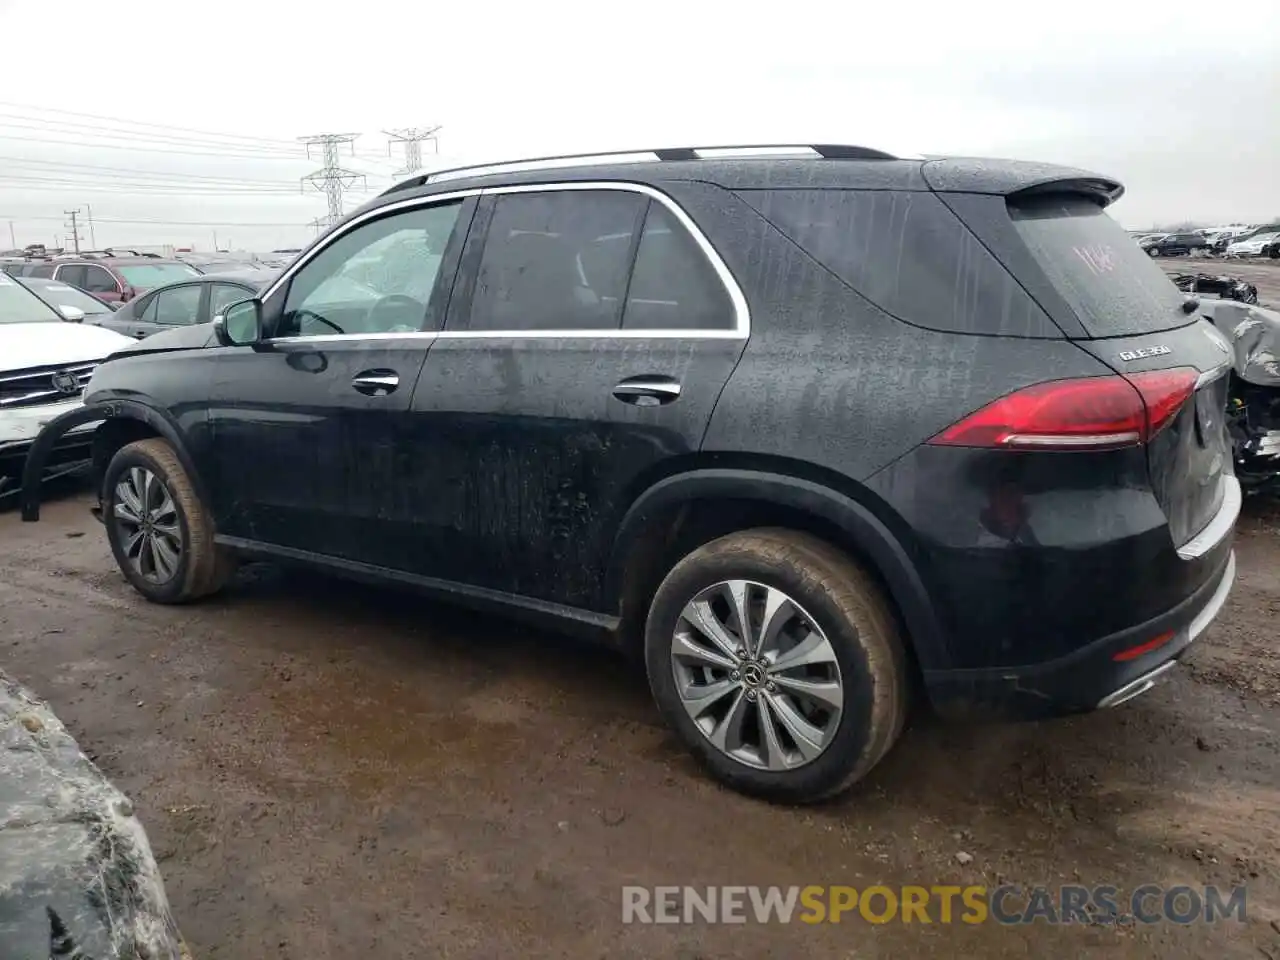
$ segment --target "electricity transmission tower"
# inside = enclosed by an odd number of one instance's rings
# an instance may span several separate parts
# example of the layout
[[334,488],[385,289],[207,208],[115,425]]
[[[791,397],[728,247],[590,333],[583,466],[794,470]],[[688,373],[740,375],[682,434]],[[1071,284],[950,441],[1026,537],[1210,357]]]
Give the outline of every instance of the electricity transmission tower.
[[404,168],[394,172],[393,177],[410,176],[422,168],[422,142],[429,140],[433,143],[434,152],[438,153],[438,141],[437,134],[441,127],[437,125],[429,128],[405,128],[394,130],[384,130],[383,133],[389,138],[388,147],[388,156],[391,156],[393,144],[403,143],[405,160]]
[[70,222],[63,225],[71,231],[70,238],[73,243],[73,247],[76,254],[80,254],[80,236],[78,232],[77,216],[81,212],[77,209],[64,211],[64,214],[70,217]]
[[355,133],[324,134],[298,138],[306,145],[308,158],[312,156],[311,149],[315,145],[322,148],[322,168],[301,178],[304,191],[308,183],[326,194],[329,213],[324,217],[317,218],[313,223],[320,232],[337,223],[341,219],[343,211],[343,193],[358,181],[365,180],[364,174],[344,168],[340,161],[339,148],[344,144],[352,144],[351,151],[354,155],[354,142],[360,135]]

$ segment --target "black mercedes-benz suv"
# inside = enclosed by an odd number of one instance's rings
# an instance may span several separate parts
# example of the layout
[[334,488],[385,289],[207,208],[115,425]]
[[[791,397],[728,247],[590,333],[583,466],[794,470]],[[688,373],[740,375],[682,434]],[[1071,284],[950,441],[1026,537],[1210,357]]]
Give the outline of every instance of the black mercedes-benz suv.
[[[1115,705],[1148,689],[1216,615],[1233,582],[1232,534],[1241,501],[1223,425],[1228,356],[1224,340],[1104,211],[1123,188],[1097,173],[1031,163],[899,157],[855,146],[676,150],[540,160],[439,172],[398,184],[310,245],[259,298],[230,305],[210,324],[158,334],[109,358],[94,373],[84,408],[49,425],[27,464],[32,478],[57,434],[74,424],[101,419],[94,443],[102,516],[120,570],[145,598],[172,604],[219,590],[241,557],[283,558],[418,588],[608,638],[643,658],[658,707],[685,743],[723,782],[772,800],[811,801],[861,778],[895,743],[913,696],[949,714],[1039,716]],[[38,516],[38,483],[24,490],[26,518]]]

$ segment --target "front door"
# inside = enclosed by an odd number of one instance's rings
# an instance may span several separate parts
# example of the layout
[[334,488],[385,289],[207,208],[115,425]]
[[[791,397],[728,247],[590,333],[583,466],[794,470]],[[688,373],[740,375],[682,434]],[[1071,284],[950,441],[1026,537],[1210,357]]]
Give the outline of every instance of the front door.
[[475,201],[428,203],[354,220],[305,260],[297,271],[268,293],[263,312],[267,337],[255,347],[224,347],[215,374],[212,434],[216,466],[211,484],[219,532],[232,538],[367,563],[397,566],[393,538],[387,535],[414,505],[406,478],[406,419],[414,387],[444,310],[456,260],[457,232],[464,233]]
[[647,188],[618,184],[581,190],[572,185],[487,190],[464,255],[445,329],[433,347],[413,398],[413,452],[416,474],[430,478],[431,497],[423,497],[402,551],[417,573],[550,602],[590,608],[598,601],[612,533],[620,512],[662,461],[697,451],[714,405],[746,342],[745,306],[728,270],[672,202]]

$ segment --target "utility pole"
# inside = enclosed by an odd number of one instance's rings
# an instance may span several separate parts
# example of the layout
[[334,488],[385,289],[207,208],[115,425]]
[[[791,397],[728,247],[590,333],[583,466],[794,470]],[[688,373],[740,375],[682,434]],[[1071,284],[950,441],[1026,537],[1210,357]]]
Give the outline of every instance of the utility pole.
[[341,220],[343,209],[343,192],[360,180],[365,180],[365,175],[345,168],[340,164],[339,147],[344,144],[352,144],[351,151],[354,155],[354,142],[360,135],[355,133],[324,134],[298,138],[307,146],[307,153],[310,158],[312,145],[322,147],[322,168],[301,178],[304,192],[308,183],[326,194],[328,215],[313,221],[320,232]]
[[438,154],[438,141],[437,134],[441,127],[437,125],[429,128],[405,128],[394,130],[384,130],[383,133],[389,138],[388,147],[388,156],[391,156],[393,144],[403,143],[405,160],[404,168],[395,172],[394,176],[410,176],[422,168],[422,152],[421,145],[423,141],[430,140],[433,144],[434,152]]
[[86,205],[88,227],[89,227],[90,240],[91,248],[96,250],[97,248],[93,220],[92,211],[90,206]]
[[11,237],[11,249],[17,249],[16,244],[16,237],[14,229],[14,224],[12,220],[9,221],[9,226]]
[[71,230],[70,240],[72,240],[74,252],[80,254],[80,236],[78,232],[77,218],[80,212],[78,209],[65,211],[63,212],[70,217],[70,222],[64,225]]

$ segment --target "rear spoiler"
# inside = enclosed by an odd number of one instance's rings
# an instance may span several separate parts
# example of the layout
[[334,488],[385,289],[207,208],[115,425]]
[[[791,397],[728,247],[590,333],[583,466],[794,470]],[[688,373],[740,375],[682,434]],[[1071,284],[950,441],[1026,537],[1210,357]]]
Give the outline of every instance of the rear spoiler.
[[926,161],[920,170],[931,189],[937,192],[969,193],[1000,195],[1015,201],[1023,197],[1067,194],[1084,197],[1105,207],[1119,199],[1125,192],[1122,184],[1111,178],[1088,170],[1035,162],[964,158],[950,158]]

